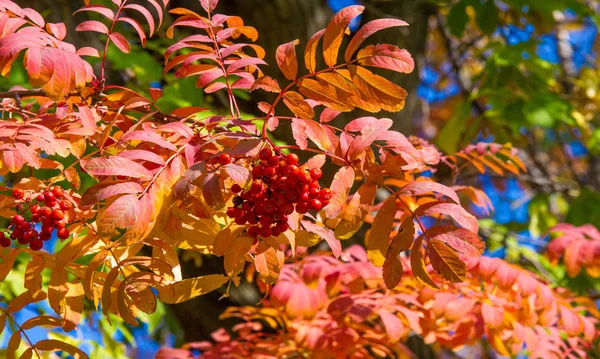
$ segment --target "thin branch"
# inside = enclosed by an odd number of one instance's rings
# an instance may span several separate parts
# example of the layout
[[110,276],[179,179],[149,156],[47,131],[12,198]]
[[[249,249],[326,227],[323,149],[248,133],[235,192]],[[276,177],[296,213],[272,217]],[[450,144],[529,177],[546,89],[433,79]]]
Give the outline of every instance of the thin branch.
[[18,100],[21,98],[25,97],[38,96],[47,96],[45,91],[41,89],[32,89],[30,90],[20,90],[8,91],[0,92],[0,98],[12,98]]
[[0,310],[2,310],[6,316],[16,327],[23,335],[23,336],[29,344],[29,345],[35,353],[38,359],[42,359],[37,349],[25,331],[11,315],[8,311],[1,307],[0,306]]

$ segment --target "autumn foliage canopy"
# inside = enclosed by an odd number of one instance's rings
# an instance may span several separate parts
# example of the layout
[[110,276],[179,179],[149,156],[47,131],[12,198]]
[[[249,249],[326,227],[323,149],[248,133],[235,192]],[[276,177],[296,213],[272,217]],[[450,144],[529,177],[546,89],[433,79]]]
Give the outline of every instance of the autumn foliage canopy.
[[[66,352],[76,358],[89,357],[78,347],[55,338],[31,343],[26,332],[35,327],[55,327],[71,332],[94,310],[136,326],[138,313],[154,313],[158,303],[180,303],[218,289],[226,295],[242,281],[256,283],[266,296],[257,307],[229,308],[224,316],[241,319],[231,332],[215,331],[213,341],[190,343],[179,349],[162,348],[159,358],[191,358],[203,351],[203,358],[255,357],[268,358],[298,357],[325,358],[411,357],[411,351],[402,343],[414,332],[426,341],[451,350],[485,339],[501,355],[512,356],[525,352],[532,358],[582,358],[598,344],[598,313],[592,301],[555,288],[531,272],[498,259],[482,257],[485,246],[478,233],[478,221],[469,209],[475,206],[491,209],[488,197],[478,188],[458,184],[464,169],[519,174],[527,170],[510,144],[480,143],[448,155],[419,137],[407,137],[393,129],[393,120],[376,116],[380,111],[395,112],[403,109],[408,92],[377,73],[380,69],[410,74],[415,62],[407,51],[391,44],[364,45],[364,41],[377,31],[409,25],[400,19],[381,19],[368,22],[350,37],[347,27],[364,9],[353,5],[340,11],[304,45],[295,40],[279,46],[274,57],[286,84],[266,75],[265,51],[256,43],[259,33],[239,17],[215,13],[218,0],[200,0],[201,14],[181,7],[169,10],[175,19],[165,33],[174,41],[164,54],[164,70],[180,78],[193,77],[205,93],[224,92],[230,106],[228,114],[206,114],[209,110],[195,105],[164,113],[157,105],[162,90],[149,88],[146,95],[105,82],[106,51],[130,52],[132,41],[142,44],[161,27],[168,0],[147,0],[141,5],[115,0],[110,8],[87,1],[79,11],[98,13],[101,19],[81,22],[76,31],[96,33],[107,46],[76,48],[65,41],[66,25],[46,22],[39,13],[9,0],[0,0],[0,68],[6,77],[15,61],[22,61],[31,86],[12,89],[1,102],[0,139],[0,175],[20,174],[16,183],[0,189],[0,214],[6,225],[1,229],[0,280],[9,276],[18,257],[27,257],[23,291],[0,305],[0,328],[15,328],[8,343],[7,358],[41,357],[51,352]],[[555,230],[564,234],[549,247],[550,260],[564,260],[571,276],[584,269],[597,278],[600,235],[594,228],[561,226]],[[223,271],[192,278],[182,277],[180,256],[189,252],[223,257]],[[242,115],[235,96],[240,91],[266,91],[272,100],[256,104],[263,115],[253,119]],[[46,300],[53,312],[18,323],[13,316],[27,305]],[[332,123],[339,114],[357,109],[373,113],[336,127]],[[281,127],[293,133],[294,143],[277,144],[272,132]],[[435,175],[442,167],[453,172],[453,182],[442,183]],[[62,242],[59,250],[50,251],[44,245],[55,235]],[[365,245],[344,246],[344,241],[362,235]],[[87,59],[102,58],[100,73],[96,73]],[[118,31],[125,22],[137,37]],[[41,280],[45,270],[50,270],[49,282]],[[178,36],[182,27],[194,35]]]

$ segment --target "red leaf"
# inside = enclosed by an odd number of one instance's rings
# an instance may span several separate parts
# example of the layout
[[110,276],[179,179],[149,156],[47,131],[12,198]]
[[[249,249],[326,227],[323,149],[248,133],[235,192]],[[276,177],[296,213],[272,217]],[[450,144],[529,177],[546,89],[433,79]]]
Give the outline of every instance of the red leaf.
[[96,129],[96,119],[93,114],[91,109],[87,106],[86,105],[82,105],[78,107],[80,116],[83,126],[86,130],[89,130],[89,135],[93,135],[95,133]]
[[135,10],[139,12],[143,15],[147,22],[149,26],[150,34],[151,37],[154,31],[155,27],[154,19],[151,13],[145,8],[144,7],[137,4],[129,4],[123,7],[126,9],[130,9]]
[[209,13],[213,11],[216,7],[218,3],[219,0],[200,0],[201,5],[207,13]]
[[435,239],[443,242],[458,252],[458,253],[474,257],[477,257],[482,255],[485,249],[485,244],[476,233],[474,233],[466,229],[453,226],[435,226],[428,229],[426,233],[426,236],[431,239]]
[[378,312],[379,315],[385,328],[385,331],[389,338],[392,344],[399,341],[407,330],[398,316],[384,309],[380,309]]
[[287,79],[291,80],[295,80],[297,76],[298,68],[298,63],[295,50],[296,45],[300,42],[297,39],[295,40],[281,45],[277,48],[276,53],[276,60],[279,67],[282,72]]
[[404,195],[418,196],[432,192],[436,192],[442,194],[447,197],[453,200],[455,203],[460,204],[459,198],[455,191],[448,187],[442,184],[436,182],[430,181],[416,181],[408,184],[400,189],[399,194]]
[[341,112],[339,111],[333,110],[329,108],[326,108],[321,112],[320,117],[320,122],[322,123],[326,123],[331,121],[338,116]]
[[308,160],[305,164],[309,169],[318,168],[322,168],[326,161],[326,155],[322,154],[317,154]]
[[314,73],[316,69],[316,52],[317,46],[319,42],[325,31],[325,28],[316,33],[309,39],[305,48],[304,62],[306,67],[310,73]]
[[336,173],[330,187],[332,191],[332,197],[329,205],[326,206],[324,210],[327,218],[335,218],[340,214],[348,198],[349,191],[353,184],[355,179],[355,170],[350,166],[344,166]]
[[117,229],[127,229],[132,226],[137,222],[140,211],[140,205],[137,196],[130,194],[120,197],[107,207],[103,208],[98,214],[97,222],[98,234],[103,236],[110,237],[114,236],[117,233]]
[[401,49],[394,45],[382,44],[370,45],[360,51],[357,56],[358,63],[365,66],[377,67],[404,73],[409,73],[413,71],[414,67],[414,62],[410,54],[407,50]]
[[428,241],[427,250],[433,268],[444,278],[454,283],[459,283],[464,281],[466,277],[466,266],[464,262],[460,260],[456,252],[441,241],[436,239],[432,239]]
[[171,143],[166,140],[158,134],[150,131],[136,130],[137,131],[130,132],[121,137],[121,141],[140,141],[153,143],[159,146],[173,151],[177,151],[177,147]]
[[451,217],[459,224],[465,228],[475,233],[478,233],[478,223],[477,219],[458,204],[436,201],[438,202],[430,202],[420,206],[414,213],[418,215],[426,215],[443,214]]
[[75,30],[78,31],[90,31],[97,32],[105,34],[108,34],[108,29],[106,25],[98,21],[93,20],[89,20],[81,23],[77,26]]
[[258,58],[251,57],[247,57],[249,58],[244,58],[235,61],[228,66],[227,71],[230,74],[237,70],[248,66],[256,69],[259,70],[258,66],[255,65],[264,65],[268,64],[263,60]]
[[391,119],[384,118],[376,121],[372,124],[361,129],[361,134],[354,138],[354,139],[350,144],[347,153],[348,159],[352,161],[358,158],[374,141],[388,130],[392,126],[393,122]]
[[146,35],[143,29],[139,23],[135,20],[131,18],[127,17],[121,17],[116,21],[121,22],[125,22],[132,26],[137,33],[140,38],[142,46],[145,47],[146,43]]
[[108,35],[110,39],[117,47],[120,50],[125,53],[129,53],[130,51],[130,46],[128,41],[124,36],[119,33],[115,32],[112,33]]
[[497,328],[501,326],[503,321],[504,315],[504,308],[492,305],[484,302],[481,309],[482,315],[486,325],[491,328]]
[[107,183],[101,183],[88,189],[82,197],[81,204],[84,208],[90,206],[116,195],[127,194],[134,194],[141,193],[144,188],[140,184],[133,182],[114,182],[112,181]]
[[326,228],[312,222],[304,220],[301,221],[303,227],[309,232],[319,235],[323,239],[327,242],[332,251],[333,255],[337,258],[341,255],[341,244],[339,240],[335,238],[334,233],[331,229]]
[[345,61],[348,62],[351,60],[352,56],[356,50],[360,47],[364,40],[376,32],[384,29],[399,26],[408,26],[407,22],[397,19],[378,19],[371,21],[360,28],[351,40],[348,45],[346,49],[345,56]]
[[121,152],[117,154],[117,156],[125,158],[132,160],[140,160],[149,162],[157,164],[163,166],[165,162],[162,157],[151,151],[145,150],[133,149],[135,150],[126,150]]
[[114,12],[109,8],[105,6],[101,5],[87,5],[74,12],[76,13],[85,11],[89,11],[94,12],[100,14],[104,16],[110,20],[114,20]]
[[323,54],[325,62],[329,67],[333,67],[336,63],[339,49],[346,29],[352,20],[354,18],[363,12],[364,6],[354,5],[345,8],[336,13],[326,28],[323,37]]
[[221,167],[223,169],[224,169],[234,182],[241,186],[243,189],[251,179],[250,171],[246,168],[242,166],[235,164],[231,163]]
[[150,179],[152,176],[151,172],[141,165],[135,162],[122,157],[114,156],[107,158],[100,157],[98,158],[80,160],[81,167],[87,172],[92,175],[99,176],[124,176],[143,179]]
[[47,31],[56,37],[57,39],[62,40],[64,39],[67,33],[66,27],[64,23],[47,23],[46,26]]

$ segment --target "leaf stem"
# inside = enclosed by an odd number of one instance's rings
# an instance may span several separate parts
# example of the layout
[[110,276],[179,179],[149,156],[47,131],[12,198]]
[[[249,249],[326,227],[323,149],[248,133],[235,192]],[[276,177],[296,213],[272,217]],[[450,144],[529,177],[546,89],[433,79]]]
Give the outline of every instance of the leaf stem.
[[24,339],[25,338],[29,345],[35,353],[38,359],[42,359],[37,349],[25,331],[11,315],[7,310],[1,307],[0,308],[4,314],[23,335]]

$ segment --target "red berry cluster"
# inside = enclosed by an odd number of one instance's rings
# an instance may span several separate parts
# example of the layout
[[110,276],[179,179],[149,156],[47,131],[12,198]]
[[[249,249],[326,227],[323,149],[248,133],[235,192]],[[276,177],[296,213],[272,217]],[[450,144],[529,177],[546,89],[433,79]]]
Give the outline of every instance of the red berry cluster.
[[[21,244],[28,244],[32,250],[40,250],[43,246],[43,242],[47,241],[51,238],[53,230],[57,229],[57,237],[60,239],[66,239],[70,235],[69,231],[65,226],[65,211],[72,209],[72,204],[68,200],[64,200],[64,192],[62,188],[58,187],[51,187],[49,191],[45,191],[36,195],[35,197],[25,197],[25,192],[21,189],[15,188],[12,193],[13,198],[18,201],[17,209],[20,213],[14,216],[11,221],[10,227],[12,231],[11,235],[6,232],[0,237],[0,245],[4,247],[9,247],[14,239]],[[31,213],[30,220],[27,220],[23,215],[27,210]],[[39,232],[35,229],[36,223],[41,223],[41,231]],[[28,205],[27,209],[23,211],[24,203]]]
[[327,188],[321,188],[318,181],[322,176],[322,171],[317,168],[309,169],[305,166],[298,166],[299,159],[297,155],[291,154],[284,156],[280,154],[274,154],[271,149],[265,148],[260,151],[259,156],[260,162],[252,168],[253,181],[249,189],[242,193],[242,187],[235,183],[231,188],[232,192],[239,194],[233,199],[234,207],[228,208],[227,215],[240,225],[250,224],[247,231],[250,236],[255,238],[259,236],[263,238],[279,235],[288,229],[287,216],[295,212],[304,214],[311,210],[317,211],[328,204],[331,198],[331,191]]

